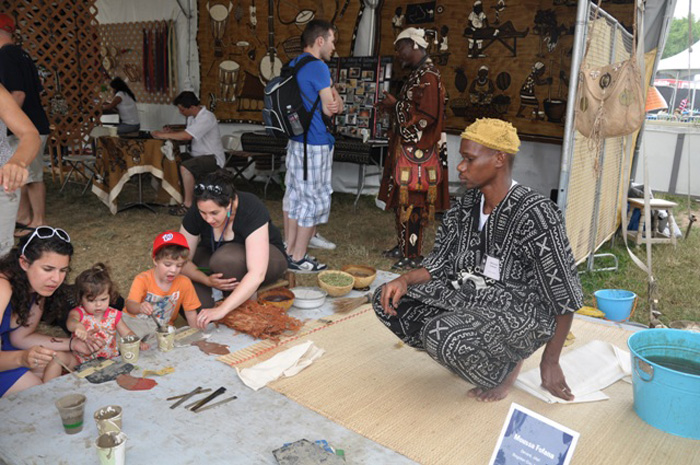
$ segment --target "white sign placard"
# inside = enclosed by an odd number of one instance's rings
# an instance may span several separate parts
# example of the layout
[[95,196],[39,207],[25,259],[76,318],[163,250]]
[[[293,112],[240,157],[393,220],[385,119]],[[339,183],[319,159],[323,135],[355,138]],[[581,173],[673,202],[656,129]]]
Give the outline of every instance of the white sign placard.
[[539,414],[512,402],[489,465],[569,465],[580,433],[578,433]]

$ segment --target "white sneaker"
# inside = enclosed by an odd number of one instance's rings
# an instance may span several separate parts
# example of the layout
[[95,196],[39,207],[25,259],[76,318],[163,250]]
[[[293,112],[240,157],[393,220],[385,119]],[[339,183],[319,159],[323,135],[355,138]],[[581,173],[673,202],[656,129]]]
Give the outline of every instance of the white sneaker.
[[308,247],[313,248],[325,249],[329,250],[333,250],[336,248],[336,244],[333,243],[322,236],[317,232],[311,239],[309,243]]

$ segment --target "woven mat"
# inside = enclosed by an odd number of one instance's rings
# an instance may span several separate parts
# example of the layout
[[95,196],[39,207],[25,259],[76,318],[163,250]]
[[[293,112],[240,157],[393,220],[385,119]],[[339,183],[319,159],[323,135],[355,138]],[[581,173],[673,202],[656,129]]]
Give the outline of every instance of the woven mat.
[[[304,340],[310,339],[327,352],[322,358],[296,376],[271,383],[271,388],[338,423],[423,464],[487,464],[511,403],[516,402],[581,433],[572,464],[683,464],[700,463],[699,441],[684,439],[656,430],[639,419],[633,410],[632,385],[620,381],[604,391],[612,398],[603,402],[565,405],[544,403],[516,389],[503,401],[489,404],[477,402],[466,395],[470,385],[436,363],[425,353],[401,344],[376,318],[368,304],[347,315],[334,315],[301,330],[299,335],[275,348],[265,343],[249,349],[238,366],[250,366]],[[581,346],[593,339],[606,340],[627,351],[626,341],[629,333],[617,328],[576,319],[572,329],[577,341],[565,351]],[[524,364],[523,371],[537,366],[542,352],[538,352]]]

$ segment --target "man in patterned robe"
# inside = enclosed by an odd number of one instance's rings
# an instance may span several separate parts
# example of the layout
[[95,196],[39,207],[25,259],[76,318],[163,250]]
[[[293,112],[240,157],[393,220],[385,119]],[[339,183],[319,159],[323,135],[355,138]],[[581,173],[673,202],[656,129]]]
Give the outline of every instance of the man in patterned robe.
[[426,350],[431,357],[475,386],[468,394],[482,401],[500,400],[506,396],[517,376],[523,362],[542,345],[546,345],[540,365],[543,387],[558,397],[569,400],[573,398],[559,364],[559,357],[573,318],[573,312],[583,306],[581,286],[560,211],[552,201],[511,180],[512,164],[520,144],[516,131],[510,123],[493,119],[479,119],[464,131],[460,148],[462,159],[456,170],[468,190],[445,215],[437,234],[434,250],[423,262],[421,268],[409,272],[383,286],[374,294],[373,305],[380,320],[409,346]]
[[411,269],[420,266],[424,225],[434,219],[435,211],[445,211],[449,206],[446,140],[444,125],[447,96],[438,71],[426,52],[427,44],[424,29],[408,28],[399,34],[395,42],[396,57],[403,67],[412,69],[397,98],[385,92],[383,100],[378,104],[380,109],[390,114],[393,121],[388,153],[378,197],[386,203],[386,209],[395,209],[398,246],[384,252],[385,257],[399,259],[394,265],[394,269]]

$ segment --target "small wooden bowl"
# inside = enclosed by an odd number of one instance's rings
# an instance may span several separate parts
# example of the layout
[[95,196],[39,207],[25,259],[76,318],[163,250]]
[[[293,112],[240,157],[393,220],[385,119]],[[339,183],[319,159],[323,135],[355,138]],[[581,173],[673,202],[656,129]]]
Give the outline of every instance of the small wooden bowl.
[[[317,277],[319,287],[327,292],[329,296],[333,297],[337,297],[344,296],[352,290],[355,281],[354,277],[350,274],[343,271],[337,270],[326,270],[320,272]],[[336,286],[329,284],[323,280],[323,278],[334,274],[338,274],[346,276],[353,280],[348,285],[342,286]]]
[[354,277],[355,281],[354,288],[356,289],[360,289],[369,287],[376,277],[377,272],[376,269],[370,266],[362,265],[347,265],[342,267],[342,271],[344,271],[350,274]]
[[283,287],[279,287],[262,292],[258,294],[258,300],[260,303],[269,304],[280,308],[286,311],[293,305],[295,297],[294,293],[288,289]]

